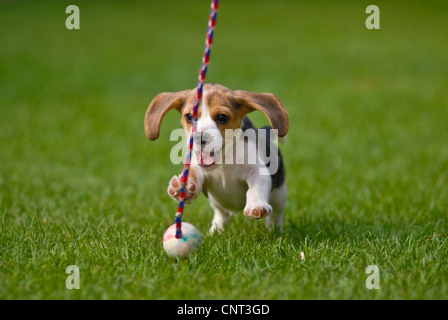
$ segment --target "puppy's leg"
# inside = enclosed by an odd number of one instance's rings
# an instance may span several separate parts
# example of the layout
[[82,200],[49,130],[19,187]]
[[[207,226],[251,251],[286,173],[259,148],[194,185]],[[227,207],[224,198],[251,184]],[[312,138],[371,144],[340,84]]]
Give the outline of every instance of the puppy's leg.
[[270,203],[272,204],[273,210],[271,214],[266,218],[266,227],[271,230],[277,230],[281,232],[283,231],[283,224],[285,205],[286,207],[287,192],[286,183],[283,183],[280,187],[274,188],[271,192]]
[[224,228],[228,223],[231,217],[231,213],[225,210],[224,210],[212,205],[214,209],[214,217],[212,221],[212,225],[209,231],[210,234],[213,234],[215,232],[220,232],[224,230]]
[[274,207],[273,211],[266,219],[266,228],[272,231],[276,231],[277,230],[281,232],[283,232],[283,230],[284,210],[278,210]]
[[[202,188],[203,179],[198,175],[197,175],[191,166],[186,187],[185,194],[185,204],[189,204],[197,197],[200,192]],[[179,201],[181,186],[180,176],[173,176],[169,184],[167,191],[168,193],[174,200]]]
[[269,204],[269,198],[271,186],[271,179],[269,175],[260,175],[259,170],[257,169],[252,171],[250,175],[247,179],[248,186],[248,190],[246,193],[246,205],[244,209],[244,214],[249,217],[257,219],[267,216],[272,212],[272,208]]

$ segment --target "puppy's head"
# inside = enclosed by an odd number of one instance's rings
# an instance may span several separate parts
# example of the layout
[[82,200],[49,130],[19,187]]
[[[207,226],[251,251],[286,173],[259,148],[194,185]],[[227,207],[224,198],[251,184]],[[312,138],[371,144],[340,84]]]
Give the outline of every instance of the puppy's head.
[[[268,93],[255,93],[239,90],[233,91],[221,85],[215,84],[206,84],[203,88],[203,95],[201,103],[198,109],[198,114],[197,131],[201,139],[201,150],[206,149],[207,145],[211,143],[216,143],[216,139],[212,139],[217,133],[221,135],[221,141],[225,142],[225,129],[240,129],[243,117],[250,112],[257,110],[261,111],[269,120],[273,129],[277,129],[279,137],[283,137],[287,134],[289,127],[289,118],[287,113],[281,102],[275,95]],[[147,137],[151,140],[158,139],[161,123],[164,116],[169,110],[176,109],[181,113],[181,122],[188,136],[190,132],[193,123],[192,114],[193,106],[196,93],[196,89],[170,93],[162,93],[156,96],[148,107],[145,118],[145,129]],[[214,165],[214,153],[201,152],[199,164],[204,167],[209,167]]]

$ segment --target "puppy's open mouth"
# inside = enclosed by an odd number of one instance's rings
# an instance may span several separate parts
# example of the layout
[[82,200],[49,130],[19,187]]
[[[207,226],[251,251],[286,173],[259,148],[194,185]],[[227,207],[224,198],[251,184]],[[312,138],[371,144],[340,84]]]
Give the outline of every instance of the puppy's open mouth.
[[215,156],[214,152],[206,152],[202,150],[201,149],[200,156],[200,166],[203,167],[207,168],[212,166],[215,165]]

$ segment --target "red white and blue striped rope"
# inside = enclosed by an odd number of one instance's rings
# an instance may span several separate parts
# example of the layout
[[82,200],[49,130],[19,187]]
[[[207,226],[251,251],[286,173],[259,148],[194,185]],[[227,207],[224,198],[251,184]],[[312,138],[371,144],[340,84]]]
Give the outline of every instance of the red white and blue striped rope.
[[202,97],[203,86],[208,66],[213,39],[217,13],[218,4],[219,0],[211,0],[211,8],[210,12],[204,51],[196,89],[196,96],[192,113],[193,123],[189,139],[186,158],[180,181],[181,183],[181,188],[179,198],[179,203],[177,211],[175,215],[176,233],[176,238],[178,239],[182,237],[181,223],[185,199],[185,190],[188,179],[193,147],[193,137],[197,128],[197,113]]

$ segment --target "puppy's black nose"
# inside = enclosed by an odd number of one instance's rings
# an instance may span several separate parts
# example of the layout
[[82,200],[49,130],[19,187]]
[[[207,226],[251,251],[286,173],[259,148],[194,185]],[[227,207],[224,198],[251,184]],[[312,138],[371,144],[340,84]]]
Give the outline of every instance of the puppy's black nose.
[[206,145],[209,141],[210,143],[210,135],[206,133],[202,133],[201,136],[201,144],[202,146]]

